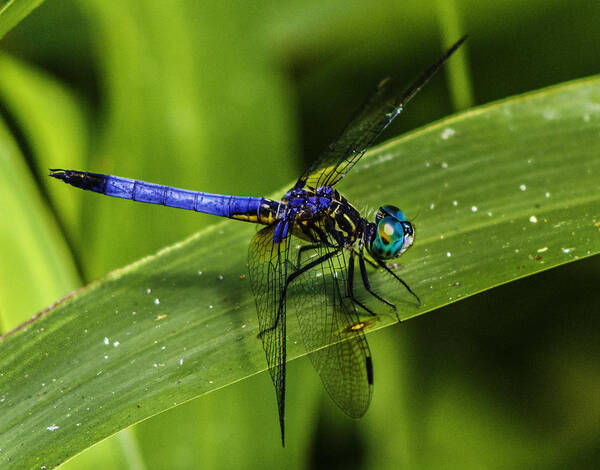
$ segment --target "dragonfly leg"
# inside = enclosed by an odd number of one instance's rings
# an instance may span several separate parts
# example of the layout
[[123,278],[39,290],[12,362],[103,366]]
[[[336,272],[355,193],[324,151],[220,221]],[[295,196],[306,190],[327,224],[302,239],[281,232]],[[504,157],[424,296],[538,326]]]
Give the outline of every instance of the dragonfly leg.
[[311,244],[309,245],[305,245],[301,246],[298,250],[297,265],[297,269],[299,269],[301,265],[301,259],[302,253],[309,250],[313,250],[319,248],[320,245],[316,244]]
[[290,283],[297,277],[309,270],[319,265],[328,259],[339,253],[339,248],[338,250],[329,252],[322,256],[312,261],[291,274],[287,278],[284,287],[283,292],[279,299],[280,307],[285,301],[285,297],[287,293],[287,289]]
[[258,333],[258,338],[261,339],[264,334],[274,330],[278,325],[280,320],[283,316],[287,293],[287,289],[290,283],[296,278],[307,271],[317,266],[333,256],[338,254],[340,250],[332,251],[316,259],[295,271],[287,277],[281,293],[280,292],[278,311],[274,324],[270,327]]
[[357,299],[354,294],[353,283],[354,285],[354,260],[355,254],[352,250],[348,264],[348,281],[347,279],[348,293],[349,293],[348,298],[372,316],[376,316],[376,314]]
[[392,303],[380,296],[371,289],[366,269],[365,260],[361,252],[358,253],[359,261],[359,265],[361,273],[361,277],[365,288],[371,295],[383,303],[384,303],[393,309],[396,316],[399,322],[401,322],[400,318],[397,311],[396,305]]
[[397,280],[406,288],[408,292],[414,296],[420,305],[421,301],[417,294],[410,288],[408,284],[392,271],[383,261],[377,260],[378,265],[383,268]]

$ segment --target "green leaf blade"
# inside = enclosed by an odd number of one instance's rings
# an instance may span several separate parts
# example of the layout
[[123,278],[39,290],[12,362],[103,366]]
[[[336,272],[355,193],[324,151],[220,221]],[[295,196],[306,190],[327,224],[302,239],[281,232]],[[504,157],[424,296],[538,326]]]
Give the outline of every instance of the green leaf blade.
[[[39,309],[50,302],[60,293],[75,287],[79,282],[75,266],[70,261],[68,248],[57,225],[39,191],[29,170],[24,163],[24,158],[17,144],[3,121],[0,119],[0,198],[3,210],[0,220],[0,246],[2,246],[0,268],[0,329],[5,330],[11,328],[27,318],[24,314],[34,309]],[[46,279],[43,284],[32,286],[31,279]]]
[[[22,466],[54,465],[123,428],[176,405],[265,370],[264,354],[256,337],[257,325],[248,279],[244,279],[247,245],[255,228],[227,220],[135,264],[114,273],[88,287],[0,343],[0,413],[0,448]],[[410,215],[417,212],[415,246],[400,259],[399,273],[425,302],[418,308],[400,287],[381,273],[372,274],[372,286],[398,305],[402,318],[418,315],[502,283],[600,252],[598,221],[600,158],[600,78],[591,78],[493,104],[447,119],[375,149],[344,179],[339,189],[366,213],[385,203],[396,203]],[[288,344],[291,358],[304,354],[296,321],[289,319]],[[375,329],[393,323],[394,315],[383,313]]]

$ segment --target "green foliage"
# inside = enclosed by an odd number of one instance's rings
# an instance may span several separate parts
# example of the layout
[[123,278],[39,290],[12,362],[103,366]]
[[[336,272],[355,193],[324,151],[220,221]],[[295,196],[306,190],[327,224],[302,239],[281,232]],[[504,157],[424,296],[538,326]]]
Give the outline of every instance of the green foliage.
[[[91,284],[3,341],[0,365],[9,394],[5,395],[2,448],[22,465],[54,465],[120,429],[196,397],[265,370],[265,360],[258,341],[253,299],[245,275],[245,255],[254,227],[225,220],[184,241]],[[370,152],[342,184],[350,198],[366,205],[371,212],[379,201],[402,201],[403,206],[424,208],[417,218],[417,244],[403,259],[402,275],[424,299],[418,309],[390,278],[374,275],[373,287],[401,306],[401,316],[406,318],[433,310],[457,299],[542,270],[599,252],[598,219],[593,210],[600,203],[598,185],[600,141],[596,138],[600,129],[600,79],[588,79],[477,109],[430,126]],[[304,354],[297,324],[289,322],[290,358]],[[383,316],[375,329],[394,322],[393,315]]]
[[[40,1],[0,1],[0,110],[3,122],[0,128],[0,326],[4,333],[77,287],[204,229],[192,239],[96,283],[0,344],[0,463],[35,468],[54,465],[127,425],[265,368],[248,282],[238,277],[245,272],[245,252],[253,229],[236,222],[217,223],[209,217],[104,198],[71,188],[45,177],[48,166],[86,169],[214,192],[259,195],[286,187],[334,136],[373,85],[387,74],[406,83],[464,31],[471,36],[463,51],[449,63],[447,91],[441,75],[420,93],[386,139],[462,108],[598,72],[594,45],[600,40],[596,21],[600,4],[534,0],[511,4],[480,1],[390,2],[304,1],[170,2],[66,0],[47,2],[6,35]],[[341,191],[367,213],[382,203],[395,203],[416,219],[417,243],[402,259],[399,271],[425,300],[421,309],[383,275],[373,274],[374,284],[398,302],[404,319],[436,308],[436,312],[368,336],[375,360],[375,395],[370,411],[361,421],[349,421],[328,401],[308,360],[289,363],[287,449],[280,449],[272,385],[264,373],[164,412],[99,443],[66,464],[65,468],[396,468],[559,468],[592,467],[599,433],[597,288],[598,257],[573,264],[569,262],[598,252],[598,82],[595,78],[484,107],[390,142],[374,151],[342,182]],[[563,267],[487,291],[493,286],[565,263]],[[393,321],[384,311],[378,329]]]
[[[60,293],[71,290],[77,286],[78,281],[74,266],[63,259],[69,259],[68,249],[53,218],[41,199],[17,146],[4,124],[0,120],[0,198],[3,202],[3,212],[0,218],[0,244],[4,247],[0,267],[0,307],[2,326],[4,330],[22,320],[21,312],[39,310],[55,300]],[[44,279],[45,281],[36,287],[35,299],[13,295],[17,291],[30,284],[32,279]]]
[[43,0],[2,0],[0,3],[0,39],[12,28],[40,4],[41,4]]

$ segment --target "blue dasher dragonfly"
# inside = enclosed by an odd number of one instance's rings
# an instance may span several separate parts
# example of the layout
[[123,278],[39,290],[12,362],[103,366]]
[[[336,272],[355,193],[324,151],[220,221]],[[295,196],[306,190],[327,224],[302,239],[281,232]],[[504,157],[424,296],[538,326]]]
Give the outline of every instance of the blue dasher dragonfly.
[[439,70],[464,41],[464,36],[427,70],[397,99],[388,79],[382,81],[373,95],[361,108],[339,136],[279,201],[258,197],[239,197],[186,190],[110,175],[52,168],[49,175],[76,187],[110,196],[211,214],[266,225],[252,237],[248,255],[249,273],[258,315],[259,331],[276,394],[282,443],[284,439],[285,384],[286,376],[286,317],[288,302],[296,314],[305,346],[325,388],[333,400],[348,416],[359,418],[365,413],[370,403],[373,385],[373,368],[370,350],[363,331],[374,322],[362,318],[376,317],[376,313],[354,294],[355,267],[357,263],[364,288],[378,302],[393,310],[400,321],[395,305],[373,290],[369,281],[366,262],[381,268],[401,284],[420,303],[418,296],[385,262],[403,254],[414,242],[414,228],[400,209],[391,205],[380,206],[373,222],[367,221],[334,187],[355,164],[418,92]]

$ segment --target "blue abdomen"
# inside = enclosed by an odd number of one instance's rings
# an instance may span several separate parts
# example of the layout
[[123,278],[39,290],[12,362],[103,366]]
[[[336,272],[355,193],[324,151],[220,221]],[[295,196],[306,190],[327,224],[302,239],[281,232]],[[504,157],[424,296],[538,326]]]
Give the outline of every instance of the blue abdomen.
[[267,199],[254,197],[242,197],[207,193],[182,189],[126,178],[108,175],[69,170],[57,170],[51,170],[50,176],[54,177],[76,187],[110,196],[194,211],[232,218],[247,216],[250,221],[261,222],[260,207]]

